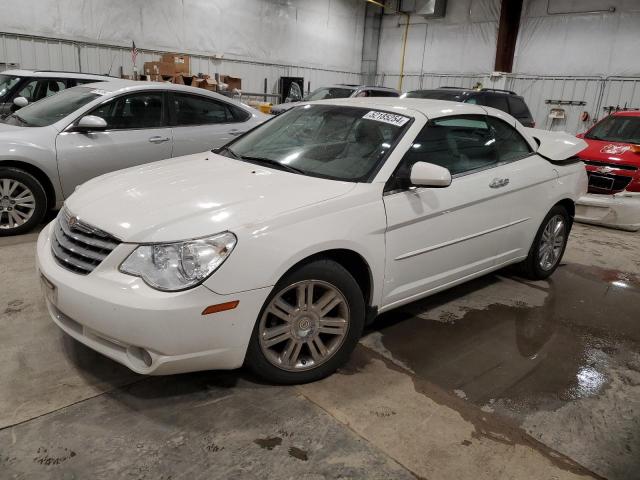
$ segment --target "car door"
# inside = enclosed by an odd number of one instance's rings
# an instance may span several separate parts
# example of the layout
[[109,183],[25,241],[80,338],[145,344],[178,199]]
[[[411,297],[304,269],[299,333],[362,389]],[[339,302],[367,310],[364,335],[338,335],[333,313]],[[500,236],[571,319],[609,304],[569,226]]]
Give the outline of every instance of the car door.
[[62,132],[56,139],[58,164],[64,195],[68,196],[74,191],[75,187],[92,178],[105,173],[172,157],[172,133],[166,122],[165,103],[165,95],[163,91],[153,90],[132,93],[109,99],[86,114],[103,118],[107,124],[106,130],[90,132]]
[[398,167],[396,178],[406,177],[415,161],[423,161],[449,168],[453,178],[450,186],[443,188],[399,188],[392,178],[385,191],[384,200],[387,216],[386,246],[387,250],[385,281],[382,304],[385,308],[406,302],[494,268],[500,262],[508,245],[503,236],[511,221],[511,207],[502,197],[499,179],[504,177],[503,167],[498,162],[494,134],[484,115],[465,115],[439,118],[429,121],[415,140]]
[[501,167],[500,177],[506,184],[500,189],[506,203],[511,204],[511,226],[502,241],[507,243],[504,260],[507,261],[526,257],[535,234],[555,197],[554,190],[560,187],[557,173],[552,164],[535,153],[529,143],[518,131],[512,119],[512,124],[493,116],[488,116],[487,120],[495,132],[497,154]]
[[228,102],[208,97],[202,95],[170,92],[170,110],[172,115],[171,122],[174,141],[173,148],[173,157],[201,152],[222,146],[241,134],[249,128],[247,121],[252,117],[249,113]]

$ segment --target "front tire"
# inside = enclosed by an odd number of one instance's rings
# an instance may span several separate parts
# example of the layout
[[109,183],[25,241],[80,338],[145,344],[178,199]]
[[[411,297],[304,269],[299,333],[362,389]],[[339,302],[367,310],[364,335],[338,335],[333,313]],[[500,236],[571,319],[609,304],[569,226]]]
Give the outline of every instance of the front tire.
[[259,376],[271,382],[282,384],[292,384],[312,382],[328,376],[348,360],[362,333],[365,320],[365,304],[363,295],[355,279],[343,266],[331,260],[323,259],[304,264],[284,276],[274,288],[265,303],[256,322],[247,352],[246,363]]
[[560,205],[555,205],[545,217],[536,235],[527,257],[519,266],[520,273],[526,278],[534,280],[540,280],[548,278],[556,269],[560,263],[567,245],[568,238],[571,228],[572,220],[566,209]]
[[0,167],[0,236],[18,235],[30,231],[42,221],[46,213],[47,205],[46,193],[42,185],[35,177],[21,169],[9,167]]

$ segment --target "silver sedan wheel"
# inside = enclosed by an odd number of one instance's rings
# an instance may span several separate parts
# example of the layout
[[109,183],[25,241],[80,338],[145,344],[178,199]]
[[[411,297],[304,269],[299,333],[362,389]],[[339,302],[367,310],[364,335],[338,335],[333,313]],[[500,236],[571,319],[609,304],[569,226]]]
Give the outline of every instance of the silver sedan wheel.
[[14,229],[26,223],[34,214],[36,207],[36,202],[33,192],[24,184],[17,180],[12,179],[2,178],[0,181],[0,229]]
[[538,249],[538,260],[540,268],[546,271],[551,270],[558,262],[562,253],[566,236],[566,227],[564,218],[560,215],[554,215],[548,222],[543,231]]
[[327,362],[340,348],[346,337],[350,322],[350,314],[346,298],[335,286],[321,280],[305,280],[288,286],[276,294],[265,309],[259,324],[259,342],[262,353],[271,364],[286,371],[299,371],[312,369]]

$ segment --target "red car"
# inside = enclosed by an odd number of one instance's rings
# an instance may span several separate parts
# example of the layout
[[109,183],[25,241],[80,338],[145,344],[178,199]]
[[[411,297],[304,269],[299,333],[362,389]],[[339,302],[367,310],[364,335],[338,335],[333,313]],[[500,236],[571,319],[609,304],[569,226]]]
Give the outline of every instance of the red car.
[[584,222],[608,226],[633,231],[640,230],[640,111],[619,111],[603,119],[586,132],[577,136],[588,142],[588,147],[578,154],[579,158],[585,163],[589,179],[588,193],[579,199],[576,206],[576,220]]

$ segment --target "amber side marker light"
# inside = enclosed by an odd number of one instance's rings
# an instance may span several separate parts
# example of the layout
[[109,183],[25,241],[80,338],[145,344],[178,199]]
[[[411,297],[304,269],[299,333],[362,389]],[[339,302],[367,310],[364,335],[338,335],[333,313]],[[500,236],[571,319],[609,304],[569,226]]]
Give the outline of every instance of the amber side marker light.
[[640,154],[640,145],[636,144],[632,144],[631,146],[631,150],[633,153]]
[[203,310],[202,315],[207,315],[221,312],[234,309],[239,305],[239,301],[234,301],[227,302],[215,305],[211,305],[207,307]]

